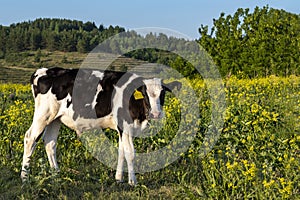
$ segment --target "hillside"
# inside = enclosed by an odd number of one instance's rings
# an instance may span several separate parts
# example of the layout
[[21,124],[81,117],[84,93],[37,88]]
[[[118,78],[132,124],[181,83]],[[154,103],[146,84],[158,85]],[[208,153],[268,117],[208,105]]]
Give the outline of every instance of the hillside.
[[[79,67],[81,63],[85,58],[86,54],[74,52],[70,52],[66,53],[55,51],[56,52],[40,51],[25,51],[27,52],[18,53],[14,54],[14,58],[11,60],[4,59],[0,59],[0,82],[5,83],[9,82],[14,83],[29,83],[30,77],[31,75],[37,68],[44,67],[58,66],[70,68]],[[36,55],[41,54],[38,56]]]
[[[99,69],[110,69],[118,71],[133,71],[138,73],[147,75],[149,73],[153,72],[157,69],[153,66],[149,67],[145,66],[146,61],[139,60],[132,58],[124,57],[120,57],[110,64],[102,61],[99,57],[104,57],[105,55],[101,56],[97,54],[96,55],[84,53],[72,52],[63,52],[57,51],[51,52],[43,50],[41,51],[30,51],[14,54],[15,57],[16,58],[8,61],[4,59],[0,59],[0,83],[29,83],[30,77],[35,70],[42,67],[46,67],[47,68],[55,66],[67,68],[80,68],[83,62],[90,64],[88,67],[93,67]],[[84,60],[88,57],[88,61]],[[105,66],[109,65],[109,67]]]

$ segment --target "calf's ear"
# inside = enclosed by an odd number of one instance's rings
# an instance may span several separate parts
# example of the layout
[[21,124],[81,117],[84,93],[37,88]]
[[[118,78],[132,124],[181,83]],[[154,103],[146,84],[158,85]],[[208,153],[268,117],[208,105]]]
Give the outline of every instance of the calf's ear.
[[171,92],[176,88],[177,88],[178,92],[181,88],[182,86],[182,83],[177,81],[172,81],[174,82],[166,83],[168,84],[163,83],[163,86],[165,90]]

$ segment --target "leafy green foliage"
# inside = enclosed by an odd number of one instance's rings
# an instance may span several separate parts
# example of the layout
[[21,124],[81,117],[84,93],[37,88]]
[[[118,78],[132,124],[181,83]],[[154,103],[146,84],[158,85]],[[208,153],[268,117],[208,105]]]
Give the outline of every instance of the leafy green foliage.
[[207,26],[202,25],[199,29],[201,36],[198,43],[203,46],[213,58],[219,68],[222,76],[233,74],[238,75],[241,71],[245,76],[252,77],[263,77],[273,74],[285,76],[292,74],[299,74],[300,50],[300,15],[289,13],[285,11],[266,7],[260,8],[256,7],[253,13],[249,13],[249,9],[238,9],[232,16],[221,13],[220,17],[214,20],[214,24],[210,33]]

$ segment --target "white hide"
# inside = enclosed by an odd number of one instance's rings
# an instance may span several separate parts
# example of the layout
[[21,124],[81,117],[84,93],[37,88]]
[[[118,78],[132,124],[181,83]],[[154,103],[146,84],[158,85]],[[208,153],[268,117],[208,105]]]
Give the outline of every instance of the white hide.
[[35,85],[37,85],[37,82],[39,78],[45,75],[46,75],[46,71],[49,69],[45,68],[40,68],[42,69],[38,69],[34,75],[35,76],[36,76],[33,83]]
[[150,113],[153,117],[154,118],[160,118],[162,112],[160,104],[160,94],[162,90],[161,79],[155,78],[151,79],[148,79],[144,80],[144,82],[146,86],[150,104],[151,108]]

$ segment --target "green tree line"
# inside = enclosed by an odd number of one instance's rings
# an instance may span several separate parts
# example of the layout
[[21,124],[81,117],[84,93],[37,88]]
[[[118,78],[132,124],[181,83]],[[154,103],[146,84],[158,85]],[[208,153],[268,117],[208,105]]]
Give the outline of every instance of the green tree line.
[[125,31],[125,29],[118,26],[105,28],[102,24],[98,27],[92,22],[84,22],[75,20],[59,19],[37,19],[32,21],[13,24],[8,27],[0,26],[0,57],[4,57],[6,53],[16,52],[20,52],[28,50],[46,49],[52,51],[57,50],[67,52],[77,51],[85,53],[90,51],[101,42],[105,39],[117,33]]

